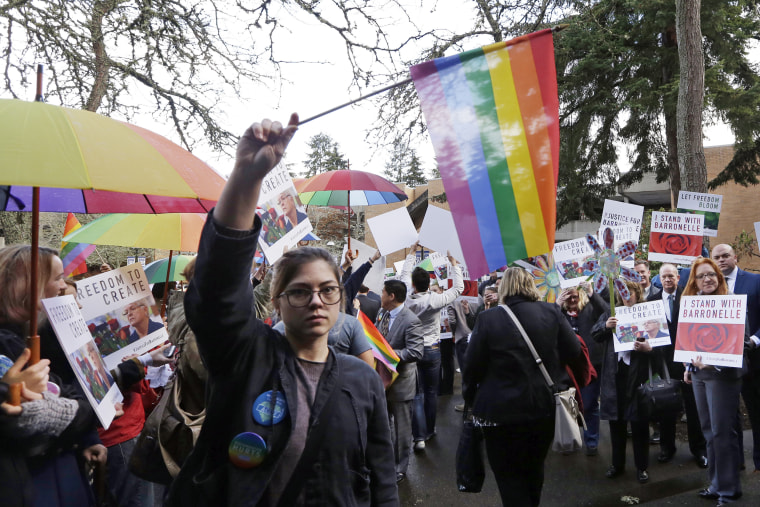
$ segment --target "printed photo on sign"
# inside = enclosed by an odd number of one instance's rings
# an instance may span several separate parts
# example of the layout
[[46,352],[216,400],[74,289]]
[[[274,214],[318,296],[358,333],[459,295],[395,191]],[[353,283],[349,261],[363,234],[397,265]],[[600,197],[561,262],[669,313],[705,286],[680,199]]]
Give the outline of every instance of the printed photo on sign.
[[262,227],[259,236],[259,245],[269,264],[274,264],[282,255],[285,248],[295,245],[312,230],[312,226],[296,191],[289,174],[284,166],[278,165],[263,179],[259,206],[256,211],[262,223]]
[[86,324],[103,358],[108,369],[113,369],[127,356],[135,354],[140,355],[167,341],[168,336],[142,267],[138,262],[134,264],[78,281],[77,290]]
[[702,363],[710,365],[738,368],[742,366],[745,329],[745,321],[747,302],[747,295],[727,295],[725,296],[682,296],[680,304],[676,344],[674,352],[674,361],[690,362],[698,356],[702,356]]
[[[605,202],[600,227],[597,236],[603,246],[603,233],[606,228],[610,227],[614,234],[614,241],[613,250],[617,251],[619,247],[628,241],[633,241],[637,246],[639,242],[644,210],[643,206],[635,205],[607,199]],[[621,260],[621,265],[631,269],[633,268],[634,259],[632,255]]]
[[712,237],[717,236],[721,207],[722,208],[722,196],[711,194],[682,191],[680,191],[677,206],[677,213],[683,213],[698,214],[704,216],[704,235]]
[[114,385],[114,381],[109,372],[106,370],[105,365],[94,343],[91,340],[71,354],[71,362],[74,366],[74,370],[80,379],[81,383],[85,385],[98,403],[102,402],[111,386]]
[[671,344],[663,300],[641,303],[629,307],[615,307],[615,314],[618,320],[615,332],[614,348],[616,352],[633,350],[635,341],[647,341],[653,347],[663,346]]
[[122,401],[123,397],[115,383],[96,346],[77,303],[73,296],[69,295],[41,300],[46,314],[64,353],[86,397],[104,428],[107,429],[115,416],[115,403]]
[[689,264],[701,254],[703,234],[703,216],[692,214],[661,212],[655,211],[652,214],[648,254],[648,260],[652,261],[669,262],[677,264]]
[[584,269],[583,265],[588,259],[593,258],[593,251],[586,241],[585,237],[576,239],[555,244],[553,251],[554,263],[561,278],[560,282],[561,288],[567,288],[574,287],[586,280],[594,273]]

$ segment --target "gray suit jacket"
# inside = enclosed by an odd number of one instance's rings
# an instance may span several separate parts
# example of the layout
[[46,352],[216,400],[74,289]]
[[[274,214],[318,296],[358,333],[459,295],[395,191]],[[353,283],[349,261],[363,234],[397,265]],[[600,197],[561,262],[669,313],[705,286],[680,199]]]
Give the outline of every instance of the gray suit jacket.
[[395,318],[388,334],[385,338],[400,358],[400,362],[397,368],[399,375],[392,385],[386,390],[386,397],[388,401],[409,401],[414,398],[416,391],[416,375],[417,371],[416,362],[423,356],[423,339],[422,324],[415,314],[405,307]]

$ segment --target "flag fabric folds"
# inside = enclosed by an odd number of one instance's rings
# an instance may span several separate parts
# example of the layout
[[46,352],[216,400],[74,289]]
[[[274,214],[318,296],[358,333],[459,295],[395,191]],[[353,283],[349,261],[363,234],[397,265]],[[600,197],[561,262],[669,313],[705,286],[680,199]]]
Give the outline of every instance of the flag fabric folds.
[[434,147],[441,175],[469,272],[477,276],[494,270],[512,261],[549,252],[553,248],[556,223],[556,196],[559,149],[558,101],[552,30],[548,29],[507,41],[416,65],[410,69]]
[[[86,258],[96,249],[96,245],[85,244],[81,243],[62,242],[61,245],[60,257],[64,266],[64,276],[68,277],[86,273],[87,269]],[[73,213],[69,212],[67,218],[64,229],[63,237],[73,232],[82,227],[80,223]]]
[[390,346],[383,336],[367,316],[359,310],[357,316],[371,347],[373,355],[375,359],[375,368],[381,378],[386,389],[393,383],[398,376],[397,369],[400,358]]

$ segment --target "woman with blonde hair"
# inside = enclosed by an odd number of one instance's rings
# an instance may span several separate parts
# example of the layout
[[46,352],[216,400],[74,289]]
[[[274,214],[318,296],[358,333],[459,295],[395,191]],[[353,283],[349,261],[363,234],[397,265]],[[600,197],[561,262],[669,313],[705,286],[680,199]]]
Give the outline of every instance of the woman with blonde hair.
[[[743,453],[736,429],[736,422],[742,383],[742,368],[721,367],[717,368],[701,363],[701,356],[697,356],[684,373],[684,382],[692,383],[700,422],[706,442],[707,452],[709,486],[698,492],[698,496],[707,499],[718,500],[718,506],[742,497],[740,475],[740,458]],[[683,296],[712,296],[729,294],[728,285],[720,269],[711,258],[697,258],[692,265]],[[751,343],[745,325],[745,347]]]
[[[589,283],[585,282],[578,287],[569,288],[563,290],[557,300],[563,314],[577,335],[581,337],[587,347],[590,361],[598,373],[601,371],[603,354],[603,348],[592,339],[591,332],[593,326],[604,312],[609,311],[609,305],[599,294],[595,293]],[[583,433],[587,456],[597,456],[598,450],[600,417],[599,402],[601,380],[597,377],[579,391],[582,397],[584,418],[586,422],[586,428]]]
[[[544,476],[544,461],[554,436],[554,399],[521,333],[505,309],[496,306],[479,314],[467,348],[463,377],[465,406],[471,409],[475,423],[483,428],[489,462],[495,476],[504,505],[539,505]],[[556,304],[542,303],[531,274],[521,268],[511,268],[506,271],[499,288],[498,298],[499,304],[508,306],[514,313],[529,337],[558,389],[565,390],[572,384],[564,367],[583,355],[580,342]]]

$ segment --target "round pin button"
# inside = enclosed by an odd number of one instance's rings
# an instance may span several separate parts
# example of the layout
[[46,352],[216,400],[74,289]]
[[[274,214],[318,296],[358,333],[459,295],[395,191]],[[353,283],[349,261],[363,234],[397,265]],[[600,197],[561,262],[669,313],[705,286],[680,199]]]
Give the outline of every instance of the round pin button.
[[270,390],[259,395],[254,402],[252,409],[252,415],[255,421],[259,424],[266,426],[280,423],[284,418],[288,410],[287,403],[283,392],[277,391],[277,393],[274,410],[272,408],[272,403],[273,391]]
[[237,435],[231,442],[228,449],[229,458],[232,464],[240,468],[250,468],[258,466],[264,459],[268,453],[266,444],[262,437],[255,433],[251,432],[245,432]]

